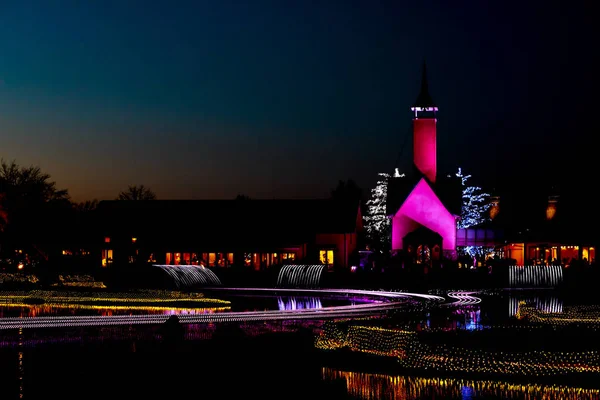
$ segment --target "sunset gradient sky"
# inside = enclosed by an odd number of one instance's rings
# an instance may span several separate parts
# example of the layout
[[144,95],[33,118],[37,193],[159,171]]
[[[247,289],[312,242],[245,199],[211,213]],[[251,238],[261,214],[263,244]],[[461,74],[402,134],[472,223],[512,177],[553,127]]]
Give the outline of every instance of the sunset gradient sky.
[[419,91],[421,61],[427,60],[431,93],[438,106],[439,171],[454,171],[458,165],[489,187],[516,177],[558,174],[568,180],[569,173],[587,171],[592,149],[582,141],[590,136],[592,104],[584,98],[590,82],[593,55],[591,10],[585,8],[585,1],[546,1],[542,9],[537,2],[437,1],[426,2],[266,0],[240,1],[58,1],[8,0],[0,2],[0,157],[26,165],[38,165],[71,193],[74,200],[111,199],[130,184],[146,184],[161,198],[232,198],[240,192],[256,198],[326,197],[339,179],[354,178],[365,190],[373,186],[377,173],[410,164],[411,105]]

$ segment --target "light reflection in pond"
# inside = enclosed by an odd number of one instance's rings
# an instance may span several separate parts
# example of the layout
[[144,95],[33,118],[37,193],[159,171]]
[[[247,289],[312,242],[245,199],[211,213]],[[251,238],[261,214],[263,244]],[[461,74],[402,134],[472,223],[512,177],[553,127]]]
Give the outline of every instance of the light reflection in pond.
[[99,315],[103,316],[122,315],[145,314],[164,314],[168,315],[177,314],[202,314],[228,311],[231,307],[209,307],[195,308],[167,306],[141,306],[129,305],[125,306],[113,305],[96,305],[74,304],[51,304],[44,304],[31,305],[23,304],[4,304],[0,306],[0,318],[7,317],[27,317],[50,316],[83,315]]
[[279,310],[288,310],[311,309],[319,309],[323,308],[320,298],[316,297],[278,297],[278,304]]
[[519,306],[519,302],[523,301],[537,309],[546,313],[563,313],[563,301],[559,298],[555,296],[548,296],[544,297],[538,296],[521,297],[513,296],[509,296],[509,317],[513,317],[516,316]]
[[515,383],[496,381],[441,378],[425,378],[364,373],[360,372],[348,372],[330,368],[322,368],[322,379],[332,381],[340,380],[345,383],[348,394],[354,398],[365,400],[413,400],[431,398],[476,399],[502,398],[519,399],[563,399],[596,400],[600,399],[600,390],[561,386],[556,385],[548,386],[537,384]]

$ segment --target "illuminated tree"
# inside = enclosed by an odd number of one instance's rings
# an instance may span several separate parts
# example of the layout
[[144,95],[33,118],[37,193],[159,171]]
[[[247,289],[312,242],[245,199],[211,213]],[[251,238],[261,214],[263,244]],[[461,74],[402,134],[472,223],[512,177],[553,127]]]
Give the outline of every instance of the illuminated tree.
[[[475,186],[469,186],[467,182],[471,175],[464,175],[461,168],[458,168],[457,177],[461,178],[462,188],[462,200],[461,217],[458,222],[457,227],[460,229],[466,229],[480,224],[489,220],[488,211],[491,204],[487,201],[490,195],[482,191],[481,187]],[[483,257],[490,252],[489,248],[481,246],[466,246],[460,251],[474,257]]]
[[462,200],[461,217],[458,223],[458,228],[461,229],[468,228],[486,222],[489,218],[486,216],[488,212],[490,205],[487,200],[490,196],[488,193],[484,193],[480,187],[476,186],[468,186],[467,182],[471,175],[464,175],[459,167],[456,176],[461,179],[463,188],[462,193]]
[[388,180],[391,176],[386,173],[379,173],[378,176],[380,177],[374,189],[371,190],[371,197],[367,202],[367,213],[364,217],[366,231],[374,246],[381,250],[390,246],[391,221],[388,217],[386,211],[387,194]]
[[127,191],[120,192],[116,200],[155,200],[156,196],[154,192],[150,189],[142,185],[138,186],[134,185],[133,186],[129,186]]

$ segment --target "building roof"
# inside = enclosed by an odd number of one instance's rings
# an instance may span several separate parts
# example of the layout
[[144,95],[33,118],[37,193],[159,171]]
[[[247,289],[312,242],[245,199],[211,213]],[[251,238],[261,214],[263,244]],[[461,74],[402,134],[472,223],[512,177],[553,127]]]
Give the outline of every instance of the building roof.
[[[387,215],[394,215],[399,209],[409,195],[421,179],[426,179],[418,170],[416,173],[401,177],[391,177],[388,181],[386,211]],[[451,175],[438,177],[435,184],[428,182],[430,186],[439,199],[449,212],[455,215],[461,215],[462,199],[462,184],[460,178]]]
[[328,200],[172,200],[126,201],[113,200],[99,202],[98,215],[103,235],[145,237],[152,241],[165,242],[189,243],[199,246],[245,246],[254,247],[262,244],[286,246],[313,241],[316,233],[353,233],[358,229],[359,209],[358,205],[340,201]]

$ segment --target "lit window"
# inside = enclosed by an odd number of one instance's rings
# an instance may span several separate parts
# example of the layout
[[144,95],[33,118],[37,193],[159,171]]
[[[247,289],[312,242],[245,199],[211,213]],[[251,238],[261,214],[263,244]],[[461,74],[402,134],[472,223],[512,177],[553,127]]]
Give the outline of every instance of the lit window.
[[113,260],[113,250],[102,250],[102,267],[106,267],[111,264],[112,264]]
[[322,264],[329,265],[333,265],[334,263],[334,257],[333,250],[321,250],[320,253],[320,260]]
[[216,257],[216,253],[209,253],[208,256],[208,266],[210,266],[214,267],[215,265]]
[[295,259],[296,254],[294,253],[282,253],[280,254],[282,262],[285,263],[293,262]]
[[104,240],[105,243],[109,243],[111,242],[111,238],[109,237],[105,237]]
[[252,256],[252,263],[255,270],[260,270],[260,254],[258,253],[253,253]]
[[132,240],[132,243],[136,243],[137,242],[137,238],[134,237],[130,240]]
[[234,261],[234,254],[232,253],[227,253],[227,265],[232,265]]

